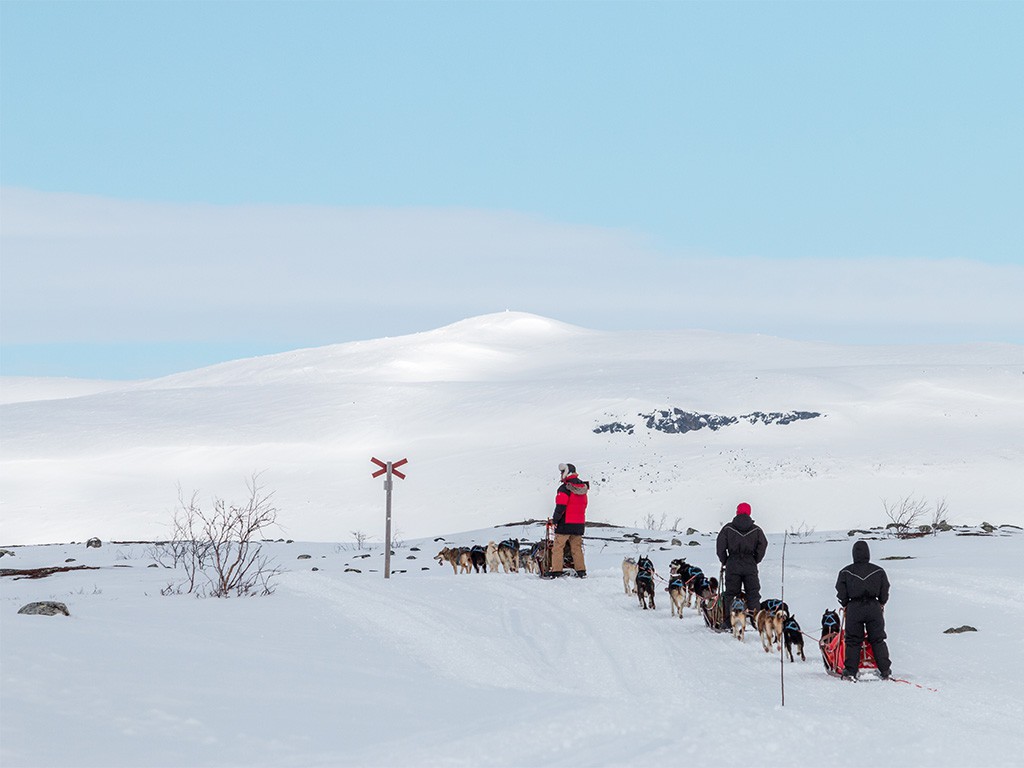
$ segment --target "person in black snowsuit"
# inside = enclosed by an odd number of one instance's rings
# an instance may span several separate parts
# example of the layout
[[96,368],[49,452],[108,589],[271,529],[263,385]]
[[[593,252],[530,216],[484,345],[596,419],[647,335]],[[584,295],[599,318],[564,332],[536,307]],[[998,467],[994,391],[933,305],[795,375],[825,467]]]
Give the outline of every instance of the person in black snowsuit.
[[758,572],[758,565],[764,558],[768,543],[763,530],[752,521],[750,505],[744,502],[738,505],[734,519],[722,528],[717,539],[717,555],[725,570],[724,577],[723,605],[727,620],[729,608],[734,598],[743,592],[745,596],[748,614],[752,615],[758,608],[760,603],[760,586]]
[[889,597],[890,584],[884,569],[870,562],[870,552],[867,542],[859,540],[852,545],[853,563],[840,570],[836,584],[836,590],[839,603],[844,607],[846,616],[845,639],[845,668],[842,675],[843,679],[856,680],[862,643],[866,632],[868,641],[871,645],[880,675],[884,680],[891,676],[891,663],[886,642],[884,607]]

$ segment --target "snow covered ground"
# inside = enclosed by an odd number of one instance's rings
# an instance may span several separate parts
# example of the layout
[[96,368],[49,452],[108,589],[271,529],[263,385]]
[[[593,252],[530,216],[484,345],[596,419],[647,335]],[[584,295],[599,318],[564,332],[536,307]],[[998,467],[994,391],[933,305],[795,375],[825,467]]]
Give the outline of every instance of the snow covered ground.
[[[150,382],[0,379],[0,548],[0,568],[95,565],[34,580],[0,575],[0,764],[6,766],[627,765],[1020,765],[1024,747],[1024,676],[1015,660],[1024,628],[1023,533],[1013,526],[978,536],[980,523],[1024,525],[1024,346],[847,347],[704,332],[595,332],[516,311],[474,318],[429,332],[236,361]],[[788,531],[784,595],[806,632],[817,637],[822,611],[833,606],[836,573],[851,560],[849,529],[883,526],[886,506],[903,500],[939,505],[958,530],[903,541],[870,534],[874,558],[888,569],[893,586],[887,617],[895,675],[909,682],[844,684],[825,675],[815,643],[808,639],[807,662],[785,663],[785,707],[781,706],[780,661],[750,636],[744,644],[708,631],[693,610],[671,619],[663,590],[653,613],[622,593],[621,560],[649,551],[661,575],[677,555],[715,574],[713,533],[675,535],[650,527],[716,531],[745,500],[772,543],[762,569],[763,597],[781,597],[782,532]],[[271,597],[220,599],[160,595],[180,574],[154,565],[149,544],[111,544],[167,538],[179,491],[239,503],[254,472],[274,499],[284,540],[265,545],[285,571]],[[487,528],[551,514],[558,463],[570,461],[592,485],[589,520],[643,528],[639,544],[622,528],[591,527],[587,544],[589,579],[548,582],[523,574],[460,575],[431,560],[442,545],[540,536],[534,526]],[[409,459],[407,479],[395,481],[394,521],[400,537],[389,580],[381,578],[384,496],[369,457]],[[72,616],[19,616],[18,608],[36,599],[64,601]],[[672,427],[695,418],[722,426],[678,433]],[[378,543],[367,553],[346,542],[358,531]],[[94,536],[106,542],[100,549],[65,543]],[[943,634],[966,623],[978,632]]]
[[[717,575],[713,533],[637,532],[655,542],[634,542],[631,529],[590,528],[586,554],[590,578],[549,582],[524,573],[458,575],[431,559],[442,545],[539,536],[538,526],[514,526],[411,540],[394,552],[392,579],[382,578],[383,551],[333,543],[274,542],[265,545],[285,571],[271,597],[205,599],[159,592],[182,574],[154,566],[147,544],[17,546],[0,567],[97,566],[34,580],[0,577],[0,764],[7,766],[279,766],[561,765],[1018,766],[1024,753],[1024,674],[1016,660],[1024,630],[1024,593],[1020,570],[1024,533],[1011,527],[978,537],[974,528],[908,540],[868,537],[874,560],[886,568],[894,585],[886,616],[895,675],[908,683],[843,683],[826,675],[815,643],[807,639],[807,662],[784,663],[785,707],[781,706],[781,662],[749,634],[744,644],[708,630],[692,609],[681,620],[670,617],[665,591],[659,589],[657,610],[645,611],[622,590],[621,559],[649,552],[662,575],[677,555]],[[838,570],[850,561],[851,536],[819,531],[785,541],[785,597],[808,635],[818,636],[821,613],[836,604],[833,587]],[[781,596],[783,536],[773,535],[761,570],[764,598]],[[19,607],[35,599],[66,602],[71,617],[17,615]],[[944,629],[968,624],[979,631],[944,635]]]

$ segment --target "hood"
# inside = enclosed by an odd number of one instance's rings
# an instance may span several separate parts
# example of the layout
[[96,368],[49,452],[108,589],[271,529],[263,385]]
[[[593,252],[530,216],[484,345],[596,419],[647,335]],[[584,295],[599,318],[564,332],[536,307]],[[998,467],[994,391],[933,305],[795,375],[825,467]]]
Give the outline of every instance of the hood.
[[586,482],[579,479],[577,475],[572,474],[565,477],[563,484],[569,492],[578,495],[586,495],[589,489],[589,483]]
[[854,563],[867,563],[870,559],[870,553],[867,541],[859,540],[853,544],[852,552]]
[[755,526],[751,516],[748,514],[737,514],[732,522],[732,526],[737,530],[744,533],[750,530]]

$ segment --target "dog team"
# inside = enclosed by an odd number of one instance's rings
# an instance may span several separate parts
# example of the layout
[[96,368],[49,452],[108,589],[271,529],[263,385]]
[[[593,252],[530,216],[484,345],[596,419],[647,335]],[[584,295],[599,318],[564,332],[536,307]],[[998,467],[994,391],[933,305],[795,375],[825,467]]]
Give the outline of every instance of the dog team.
[[[754,614],[749,614],[743,593],[733,599],[729,609],[729,626],[734,637],[742,642],[748,622],[752,622],[760,637],[764,650],[770,653],[775,648],[788,654],[790,661],[794,661],[794,649],[802,660],[806,660],[804,653],[803,632],[785,602],[773,599],[762,601]],[[719,583],[716,577],[707,577],[699,567],[688,563],[682,558],[671,560],[667,587],[671,616],[682,618],[684,606],[699,608],[706,618],[709,606],[719,600]],[[622,575],[625,595],[636,594],[642,609],[655,609],[655,577],[659,578],[650,557],[643,556],[637,559],[628,557],[622,561]]]
[[521,566],[528,572],[534,572],[535,558],[531,556],[536,545],[521,550],[520,542],[516,539],[509,539],[497,543],[491,540],[486,546],[478,545],[467,547],[444,547],[435,557],[439,564],[450,563],[455,574],[472,572],[497,573],[501,569],[506,573],[518,573]]

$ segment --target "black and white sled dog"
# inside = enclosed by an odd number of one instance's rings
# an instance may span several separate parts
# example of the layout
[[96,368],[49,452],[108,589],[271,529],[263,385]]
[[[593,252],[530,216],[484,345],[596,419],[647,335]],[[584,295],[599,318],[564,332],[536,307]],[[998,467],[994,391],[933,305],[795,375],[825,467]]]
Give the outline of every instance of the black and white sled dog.
[[803,634],[799,624],[794,616],[789,616],[783,626],[783,634],[785,645],[785,650],[788,655],[791,662],[794,662],[793,647],[797,648],[800,658],[805,662]]
[[655,609],[655,604],[654,597],[655,593],[654,584],[654,566],[651,560],[646,556],[642,556],[637,561],[637,573],[635,581],[635,586],[640,604],[643,609]]
[[485,574],[487,572],[486,551],[485,547],[481,545],[473,545],[470,549],[470,556],[474,572],[479,573],[482,569]]
[[514,572],[518,572],[519,561],[519,543],[517,539],[511,539],[500,542],[497,546],[497,554],[502,567],[505,573]]

